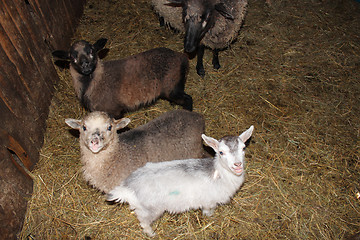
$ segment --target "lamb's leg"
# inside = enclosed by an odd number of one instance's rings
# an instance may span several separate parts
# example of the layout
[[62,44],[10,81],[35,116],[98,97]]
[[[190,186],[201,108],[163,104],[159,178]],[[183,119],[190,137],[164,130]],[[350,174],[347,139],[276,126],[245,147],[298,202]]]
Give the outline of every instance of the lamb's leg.
[[198,46],[197,53],[197,63],[196,67],[197,73],[199,76],[203,77],[205,76],[205,72],[203,64],[203,59],[205,48],[206,47],[202,44]]
[[213,57],[212,62],[214,69],[219,69],[221,66],[219,62],[219,56],[218,58],[219,51],[218,49],[214,49],[213,52]]

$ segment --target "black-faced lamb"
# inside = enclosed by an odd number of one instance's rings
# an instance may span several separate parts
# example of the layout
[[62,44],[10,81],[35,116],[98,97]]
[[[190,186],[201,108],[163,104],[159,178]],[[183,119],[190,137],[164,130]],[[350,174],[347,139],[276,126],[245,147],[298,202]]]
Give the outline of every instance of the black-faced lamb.
[[196,51],[197,57],[197,63],[196,68],[199,75],[203,77],[205,74],[203,63],[203,58],[205,46],[213,49],[213,57],[212,64],[215,69],[219,69],[220,65],[218,55],[219,51],[228,47],[237,37],[244,20],[247,8],[247,0],[163,0],[152,0],[152,6],[162,20],[161,24],[166,24],[182,32],[185,32],[184,47],[185,52],[191,53]]
[[183,53],[179,53],[167,48],[155,48],[120,60],[102,61],[98,56],[98,52],[105,47],[107,39],[102,38],[92,44],[84,40],[77,41],[71,47],[69,51],[58,50],[51,53],[56,57],[60,59],[70,61],[70,71],[73,79],[73,83],[77,96],[83,105],[90,111],[105,111],[113,117],[119,118],[123,116],[124,112],[134,110],[144,105],[147,105],[159,98],[165,99],[173,103],[180,105],[184,108],[191,111],[193,102],[191,96],[185,93],[184,90],[189,64],[187,56]]
[[204,120],[201,114],[184,110],[176,110],[165,113],[144,125],[138,127],[118,134],[117,130],[125,127],[131,120],[127,118],[116,120],[108,116],[105,112],[92,112],[85,116],[82,120],[70,119],[64,121],[71,127],[80,131],[80,144],[82,168],[84,177],[87,182],[94,187],[106,193],[117,186],[131,173],[148,162],[154,162],[172,160],[182,158],[187,158],[204,157],[205,153],[200,135],[204,132],[205,126]]
[[121,185],[113,189],[107,196],[107,200],[119,202],[128,202],[131,209],[134,209],[136,214],[145,233],[151,236],[155,235],[151,227],[151,223],[161,216],[166,211],[173,213],[178,213],[193,209],[202,208],[203,214],[211,216],[217,204],[226,204],[242,185],[245,179],[245,142],[252,136],[253,126],[238,136],[227,136],[217,140],[202,134],[203,139],[215,152],[215,158],[209,158],[178,160],[155,163],[148,163],[131,174],[123,181]]

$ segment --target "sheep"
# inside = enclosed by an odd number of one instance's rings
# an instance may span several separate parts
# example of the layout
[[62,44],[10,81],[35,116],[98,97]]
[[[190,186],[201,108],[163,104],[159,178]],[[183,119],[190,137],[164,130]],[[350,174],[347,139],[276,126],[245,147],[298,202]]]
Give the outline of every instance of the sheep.
[[122,117],[125,112],[135,110],[144,105],[148,105],[159,98],[165,99],[173,103],[180,105],[191,112],[193,103],[191,96],[185,93],[184,91],[189,62],[187,56],[183,53],[175,52],[167,48],[156,48],[122,59],[102,62],[97,53],[105,46],[107,39],[102,38],[91,44],[85,40],[75,41],[69,51],[58,50],[51,53],[53,56],[63,60],[70,61],[70,69],[76,94],[81,103],[90,111],[102,111],[106,112],[112,116],[118,118]]
[[181,32],[185,32],[184,47],[185,52],[192,53],[196,51],[197,57],[197,62],[196,69],[199,76],[205,77],[205,70],[203,64],[203,58],[205,45],[213,50],[213,57],[212,62],[214,69],[220,69],[220,64],[218,54],[220,50],[227,48],[236,38],[241,27],[247,11],[247,0],[224,0],[220,1],[216,0],[152,0],[152,6],[154,10],[160,17],[160,25],[167,25]]
[[153,162],[171,160],[181,158],[202,157],[207,154],[204,150],[200,134],[204,133],[205,125],[203,117],[201,114],[180,109],[170,111],[151,121],[144,125],[138,127],[118,134],[117,131],[125,127],[131,120],[127,118],[116,120],[104,112],[95,111],[88,114],[81,120],[72,119],[70,118],[65,120],[66,124],[72,128],[80,131],[80,137],[79,137],[83,175],[86,181],[95,188],[105,193],[117,186],[132,172],[143,165],[147,162]]
[[245,142],[251,137],[254,127],[252,126],[239,136],[226,136],[218,140],[202,134],[203,139],[215,152],[215,158],[209,158],[178,160],[169,161],[154,163],[148,163],[129,175],[120,185],[116,187],[107,194],[107,201],[123,202],[128,202],[131,209],[134,209],[136,214],[145,233],[151,236],[155,235],[150,225],[166,211],[173,213],[178,213],[193,209],[201,208],[204,215],[211,216],[217,204],[223,204],[229,202],[231,198],[241,186],[245,179]]

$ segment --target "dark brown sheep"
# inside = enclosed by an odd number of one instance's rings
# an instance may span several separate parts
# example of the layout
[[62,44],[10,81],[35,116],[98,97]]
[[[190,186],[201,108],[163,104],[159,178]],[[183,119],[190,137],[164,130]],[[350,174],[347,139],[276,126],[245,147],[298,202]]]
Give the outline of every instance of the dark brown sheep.
[[185,93],[184,90],[189,65],[187,56],[182,53],[175,52],[167,48],[157,48],[146,51],[142,53],[118,60],[106,61],[101,61],[97,54],[105,45],[108,40],[103,38],[92,44],[83,40],[75,42],[69,51],[56,50],[51,54],[60,59],[70,61],[70,71],[73,79],[73,83],[77,96],[83,105],[90,111],[103,111],[116,118],[122,117],[124,112],[135,110],[142,106],[147,105],[161,98],[182,106],[187,110],[192,111],[192,100],[191,96]]

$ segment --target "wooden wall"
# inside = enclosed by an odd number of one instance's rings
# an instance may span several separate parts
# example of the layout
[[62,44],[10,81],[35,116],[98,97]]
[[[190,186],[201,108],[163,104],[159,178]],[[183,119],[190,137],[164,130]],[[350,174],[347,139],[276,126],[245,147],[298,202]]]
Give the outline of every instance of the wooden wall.
[[21,227],[26,209],[26,203],[32,191],[32,180],[24,168],[31,170],[39,158],[39,151],[43,143],[43,136],[50,103],[58,76],[54,67],[51,52],[56,49],[66,49],[70,44],[70,39],[75,29],[78,20],[81,16],[85,0],[0,0],[0,234],[0,239],[15,239]]

